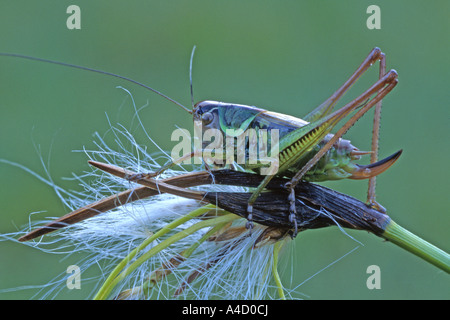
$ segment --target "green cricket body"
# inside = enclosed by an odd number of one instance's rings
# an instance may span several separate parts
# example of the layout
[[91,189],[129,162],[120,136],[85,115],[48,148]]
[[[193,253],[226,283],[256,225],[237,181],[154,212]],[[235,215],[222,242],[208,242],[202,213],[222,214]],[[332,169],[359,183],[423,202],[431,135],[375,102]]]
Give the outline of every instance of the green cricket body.
[[[307,132],[299,132],[299,128],[305,127],[310,122],[295,117],[250,106],[212,101],[203,101],[196,104],[194,108],[194,120],[201,120],[203,132],[208,129],[215,128],[225,134],[227,129],[253,129],[257,131],[263,129],[269,131],[274,129],[278,130],[280,143],[279,158],[280,164],[277,176],[293,177],[334,135],[326,133],[321,141],[310,146],[305,150],[301,150],[305,147],[298,142],[301,138],[307,136]],[[355,172],[359,172],[362,167],[352,162],[360,159],[359,150],[347,140],[340,138],[336,144],[305,174],[304,180],[312,182],[350,178],[359,179],[359,176],[353,176]],[[245,164],[244,168],[258,173],[261,166]],[[293,155],[300,153],[304,154],[293,161],[288,161]]]

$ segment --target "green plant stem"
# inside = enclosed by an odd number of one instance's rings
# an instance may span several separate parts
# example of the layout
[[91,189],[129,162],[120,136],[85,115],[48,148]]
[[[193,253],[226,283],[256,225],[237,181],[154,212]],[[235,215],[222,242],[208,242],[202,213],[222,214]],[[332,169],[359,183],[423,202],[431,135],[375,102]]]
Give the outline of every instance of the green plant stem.
[[[213,234],[225,226],[228,223],[224,223],[216,225],[212,228],[190,247],[182,252],[179,257],[185,260],[190,257],[193,252],[204,242]],[[153,281],[151,275],[148,280],[143,284],[142,289],[144,293],[148,291],[152,288],[154,282],[161,280],[157,278],[156,277]],[[163,277],[164,277],[168,276],[165,273]]]
[[[115,277],[110,276],[99,291],[94,299],[106,299],[112,290],[118,283],[129,275],[133,271],[143,263],[150,258],[162,250],[166,248],[172,244],[193,233],[203,228],[222,223],[234,220],[240,218],[237,216],[232,214],[229,214],[215,218],[206,220],[205,220],[195,224],[188,228],[175,234],[163,241],[159,244],[148,251],[138,258],[131,264],[122,272]],[[131,260],[127,257],[127,258],[123,260],[130,261]],[[160,232],[156,232],[154,236],[155,236]]]
[[162,236],[171,231],[178,226],[190,220],[211,210],[216,207],[212,205],[208,205],[192,211],[190,213],[175,220],[165,226],[145,240],[136,248],[131,251],[115,268],[108,277],[94,298],[94,300],[102,299],[104,296],[104,291],[108,285],[108,284],[112,282],[126,265],[142,250],[155,240]]
[[279,241],[274,244],[273,249],[273,255],[272,259],[273,259],[272,267],[272,271],[275,282],[280,299],[284,300],[286,299],[281,281],[280,277],[279,276],[277,268],[278,262],[278,255],[281,247],[283,243],[283,241]]
[[424,240],[410,232],[391,220],[385,229],[381,236],[408,251],[418,256],[446,272],[450,274],[450,255],[442,250]]

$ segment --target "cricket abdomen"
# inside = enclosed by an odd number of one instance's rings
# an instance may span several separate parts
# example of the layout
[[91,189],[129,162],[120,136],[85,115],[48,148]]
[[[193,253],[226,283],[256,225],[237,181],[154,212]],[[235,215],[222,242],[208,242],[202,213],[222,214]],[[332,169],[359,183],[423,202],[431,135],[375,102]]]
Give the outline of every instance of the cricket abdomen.
[[[351,144],[349,140],[340,138],[335,145],[331,147],[317,163],[304,175],[304,180],[314,182],[329,180],[338,180],[351,177],[357,165],[352,162],[361,158],[352,152],[359,150]],[[314,135],[316,130],[320,130],[320,128],[315,128],[306,135],[279,152],[279,169],[278,176],[292,177],[334,136],[328,133],[323,140],[313,147],[308,152],[298,159],[292,162],[296,154],[300,153]],[[280,139],[297,129],[307,124],[304,120],[290,116],[269,111],[265,111],[257,117],[251,126],[271,130],[275,129],[279,131]],[[251,169],[257,171],[255,167]]]
[[[350,140],[340,139],[337,145],[334,146],[327,151],[324,155],[305,175],[303,179],[310,182],[317,182],[331,180],[339,180],[351,177],[357,166],[353,161],[354,160],[359,159],[359,156],[353,156],[351,151],[358,150],[348,141]],[[323,141],[316,146],[302,158],[284,172],[280,174],[287,177],[293,177],[320,149],[329,139],[331,137],[326,137]]]

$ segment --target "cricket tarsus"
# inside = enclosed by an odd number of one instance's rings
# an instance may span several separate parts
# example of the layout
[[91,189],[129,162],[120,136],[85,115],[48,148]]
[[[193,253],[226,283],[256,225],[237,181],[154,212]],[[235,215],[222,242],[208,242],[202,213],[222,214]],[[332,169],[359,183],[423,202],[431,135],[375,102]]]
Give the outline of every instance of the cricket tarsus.
[[295,238],[298,232],[297,218],[295,198],[295,193],[294,188],[291,188],[290,191],[288,198],[290,204],[289,209],[290,214],[289,215],[289,222],[294,226],[293,231],[292,237]]
[[247,216],[246,229],[248,229],[251,235],[251,232],[254,226],[253,223],[253,207],[252,205],[248,205],[247,210]]

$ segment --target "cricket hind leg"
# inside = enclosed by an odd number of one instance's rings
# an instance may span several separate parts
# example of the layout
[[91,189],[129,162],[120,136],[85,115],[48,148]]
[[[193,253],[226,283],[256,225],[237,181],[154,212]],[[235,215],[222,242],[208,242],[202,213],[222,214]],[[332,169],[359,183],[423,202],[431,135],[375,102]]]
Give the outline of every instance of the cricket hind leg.
[[[341,97],[345,94],[367,69],[371,67],[376,61],[380,61],[380,69],[379,80],[385,75],[386,71],[385,54],[377,47],[375,47],[356,70],[342,86],[332,94],[329,98],[307,115],[303,119],[310,122],[321,118],[327,115],[332,111],[334,106]],[[295,237],[297,233],[297,225],[295,203],[295,195],[294,188],[296,184],[295,182],[292,187],[288,187],[289,193],[290,210],[289,221],[294,224],[294,232],[293,236]],[[381,99],[376,108],[376,117],[379,116],[374,121],[374,130],[373,134],[378,136],[378,129],[375,133],[375,127],[379,129],[379,117],[381,106]],[[372,157],[371,163],[375,163],[377,159]],[[369,97],[367,97],[366,101],[363,102],[362,106],[365,105]],[[372,150],[375,148],[373,145]]]
[[[360,118],[370,109],[387,95],[398,83],[398,74],[393,70],[391,70],[378,80],[372,88],[378,87],[380,85],[382,86],[377,92],[376,96],[372,99],[364,106],[357,111],[355,115],[342,126],[338,131],[302,168],[285,186],[290,194],[291,208],[296,203],[291,201],[296,197],[291,195],[294,191],[295,186],[299,183],[302,178],[320,159],[348,130]],[[369,99],[373,94],[372,90],[369,89],[360,96],[351,102],[349,106],[359,104],[359,101]],[[290,220],[296,218],[295,211],[291,209]],[[298,230],[294,230],[294,237]]]
[[337,102],[352,86],[360,77],[371,66],[377,61],[384,61],[384,53],[376,46],[369,54],[361,64],[343,85],[337,90],[326,100],[320,105],[308,114],[303,118],[306,121],[311,122],[315,120],[319,119],[325,116],[330,113]]
[[[379,137],[380,123],[381,119],[382,99],[375,105],[372,135],[372,142],[371,149],[372,151],[370,160],[370,164],[376,163],[378,161]],[[369,179],[367,198],[367,204],[373,208],[381,212],[385,213],[386,209],[376,201],[376,176],[374,176]],[[379,70],[379,80],[386,74],[386,58],[384,53],[381,53],[380,57]]]
[[[311,169],[320,159],[348,130],[355,122],[394,88],[397,83],[397,74],[395,70],[390,70],[373,85],[358,97],[343,107],[332,114],[326,115],[323,114],[317,117],[320,119],[326,116],[333,120],[330,122],[330,126],[334,126],[340,120],[352,111],[358,109],[355,115],[349,120],[343,126],[307,164],[286,184],[286,188],[289,192],[290,210],[289,220],[293,223],[293,237],[298,233],[298,229],[296,225],[295,194],[294,189],[305,173]],[[338,90],[339,94],[335,94],[327,100],[332,100],[343,95],[343,94],[351,85],[355,81],[356,81],[363,72],[381,57],[381,51],[377,48],[372,53],[358,69],[352,77],[346,83],[342,88]],[[252,229],[253,204],[262,190],[271,178],[268,176],[253,194],[248,202],[247,219],[248,219],[247,228]],[[375,93],[376,96],[370,99]]]

